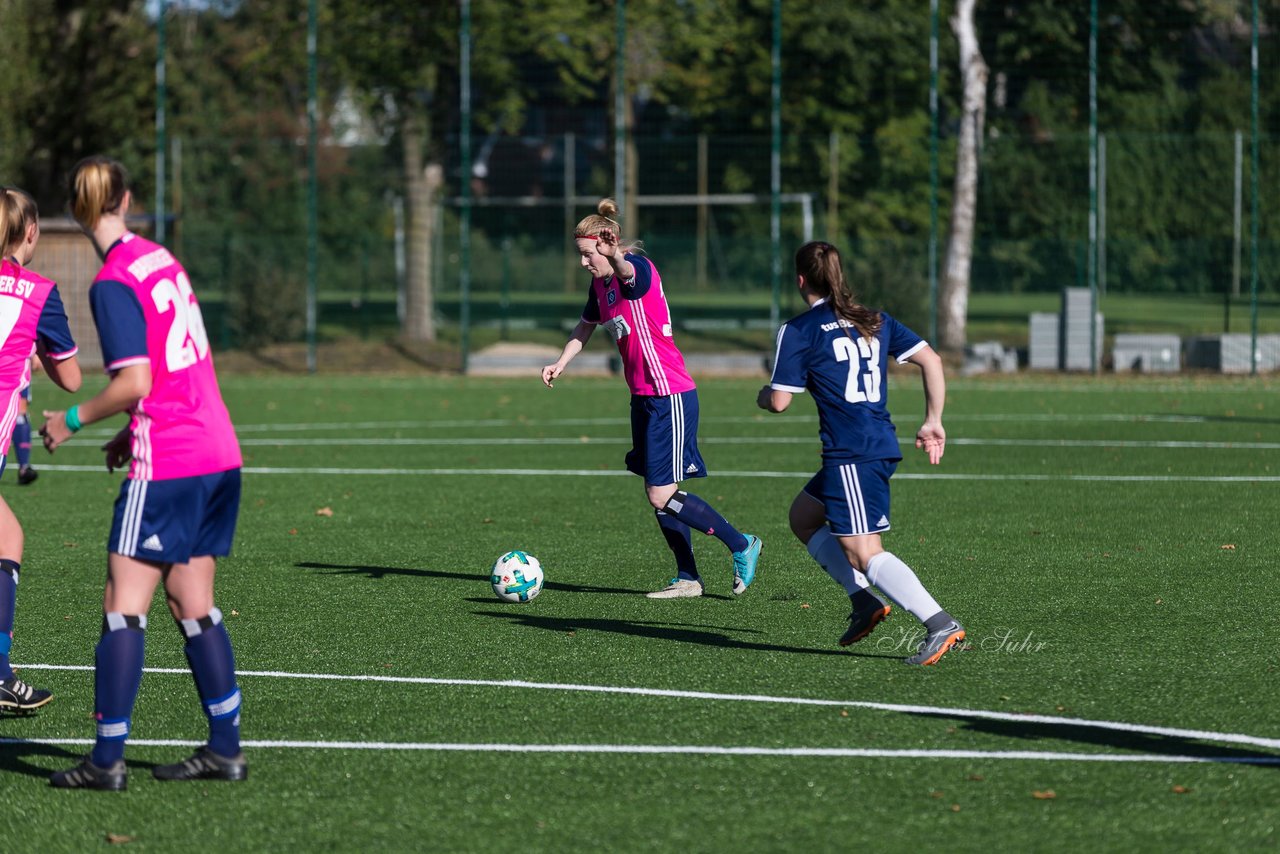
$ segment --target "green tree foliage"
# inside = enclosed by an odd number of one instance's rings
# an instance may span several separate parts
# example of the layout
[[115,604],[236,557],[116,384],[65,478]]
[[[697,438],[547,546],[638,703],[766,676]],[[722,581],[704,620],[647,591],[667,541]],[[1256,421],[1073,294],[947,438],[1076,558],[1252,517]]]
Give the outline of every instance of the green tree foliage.
[[0,132],[5,143],[0,162],[8,179],[32,192],[43,211],[61,211],[65,203],[65,178],[79,157],[99,151],[112,151],[133,164],[155,150],[151,142],[139,129],[150,127],[154,97],[154,35],[142,10],[142,0],[54,0],[4,0],[2,5],[4,49],[0,67],[6,69],[6,84],[0,92],[0,112],[14,129]]
[[[1231,2],[1146,3],[1141,0],[1108,0],[1099,4],[1097,125],[1105,137],[1108,288],[1220,292],[1231,266],[1233,131],[1249,129],[1248,4]],[[992,71],[993,102],[989,110],[980,207],[980,247],[975,268],[975,286],[996,289],[1055,289],[1083,281],[1088,208],[1088,17],[1075,6],[1045,0],[980,3],[979,29]],[[1263,116],[1276,116],[1274,87],[1264,87]],[[1264,14],[1280,12],[1280,4],[1263,2]],[[1280,47],[1267,30],[1268,55]]]
[[[229,311],[207,308],[215,339],[264,342],[297,336],[302,303],[306,210],[306,0],[170,0],[168,18],[170,185],[178,218],[172,237],[205,295],[221,295]],[[463,188],[459,150],[459,3],[454,0],[320,0],[320,288],[357,306],[366,288],[390,288],[395,199],[404,199],[409,221],[409,267],[419,320],[431,326],[440,314],[434,298],[452,295],[456,210],[446,203]],[[1098,127],[1105,136],[1109,288],[1221,291],[1231,249],[1233,133],[1249,127],[1249,4],[1243,0],[1099,0]],[[782,190],[816,193],[817,233],[840,244],[867,299],[922,324],[929,214],[928,14],[921,0],[783,1]],[[1082,281],[1088,210],[1088,6],[1059,0],[979,0],[977,29],[991,74],[979,193],[974,289],[1050,290]],[[129,164],[140,208],[149,208],[154,186],[155,0],[1,0],[0,179],[32,189],[46,211],[62,210],[65,171],[84,154],[105,150]],[[698,186],[697,135],[707,135],[710,192],[769,192],[771,0],[628,0],[625,68],[639,193],[693,193]],[[578,131],[578,194],[611,193],[616,7],[613,0],[472,0],[474,145],[497,141],[495,151],[557,151],[564,128]],[[515,287],[560,289],[562,214],[477,208],[473,239],[479,249],[513,246],[531,262],[556,262],[551,277],[516,276]],[[768,288],[768,205],[714,209],[712,280]],[[939,211],[945,246],[959,92],[950,0],[941,0]],[[692,271],[694,210],[646,208],[630,223],[676,280]],[[1274,154],[1280,91],[1270,83],[1280,69],[1280,0],[1262,0],[1262,188],[1280,186]],[[497,287],[500,260],[477,250],[477,289]],[[1263,194],[1262,236],[1273,241],[1277,202]],[[799,230],[798,213],[784,208],[785,253]],[[551,196],[561,191],[551,168],[530,191]],[[507,174],[539,168],[511,156]],[[1264,264],[1280,261],[1264,243]]]

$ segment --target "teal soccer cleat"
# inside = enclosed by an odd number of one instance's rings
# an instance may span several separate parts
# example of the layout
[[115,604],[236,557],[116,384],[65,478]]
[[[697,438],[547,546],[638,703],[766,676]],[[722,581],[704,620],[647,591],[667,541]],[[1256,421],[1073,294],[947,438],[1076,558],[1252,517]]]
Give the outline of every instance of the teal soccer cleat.
[[734,577],[732,591],[734,595],[741,595],[753,582],[762,549],[762,542],[757,536],[747,534],[748,545],[744,550],[733,553]]

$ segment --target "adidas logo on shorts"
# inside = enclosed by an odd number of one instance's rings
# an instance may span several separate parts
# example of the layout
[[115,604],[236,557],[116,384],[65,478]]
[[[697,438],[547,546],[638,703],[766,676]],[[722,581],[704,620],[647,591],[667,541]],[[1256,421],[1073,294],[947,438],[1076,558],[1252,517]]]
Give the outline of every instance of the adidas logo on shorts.
[[153,534],[141,543],[141,548],[154,551],[160,551],[164,549],[157,534]]

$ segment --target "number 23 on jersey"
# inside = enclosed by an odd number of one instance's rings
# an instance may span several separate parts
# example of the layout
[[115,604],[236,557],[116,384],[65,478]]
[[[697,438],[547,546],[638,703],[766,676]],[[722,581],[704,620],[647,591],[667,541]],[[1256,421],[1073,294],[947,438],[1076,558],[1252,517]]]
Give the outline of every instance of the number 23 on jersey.
[[882,377],[880,367],[880,342],[878,338],[867,339],[861,336],[854,338],[843,336],[832,339],[837,362],[849,362],[849,371],[845,387],[845,399],[852,403],[868,402],[873,403],[880,402]]

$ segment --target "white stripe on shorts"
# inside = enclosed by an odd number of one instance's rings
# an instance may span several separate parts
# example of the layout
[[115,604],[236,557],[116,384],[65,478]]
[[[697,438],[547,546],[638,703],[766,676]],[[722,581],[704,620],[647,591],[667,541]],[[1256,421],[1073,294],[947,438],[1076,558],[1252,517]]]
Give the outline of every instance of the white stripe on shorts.
[[147,481],[135,479],[129,481],[124,512],[121,525],[119,540],[116,545],[117,553],[127,556],[135,556],[147,491]]
[[846,500],[850,513],[852,534],[856,535],[869,533],[869,528],[865,508],[855,464],[839,465],[840,474],[844,489]]
[[680,483],[684,477],[683,449],[685,429],[683,398],[680,394],[671,395],[671,405],[673,424],[672,441],[673,483]]

